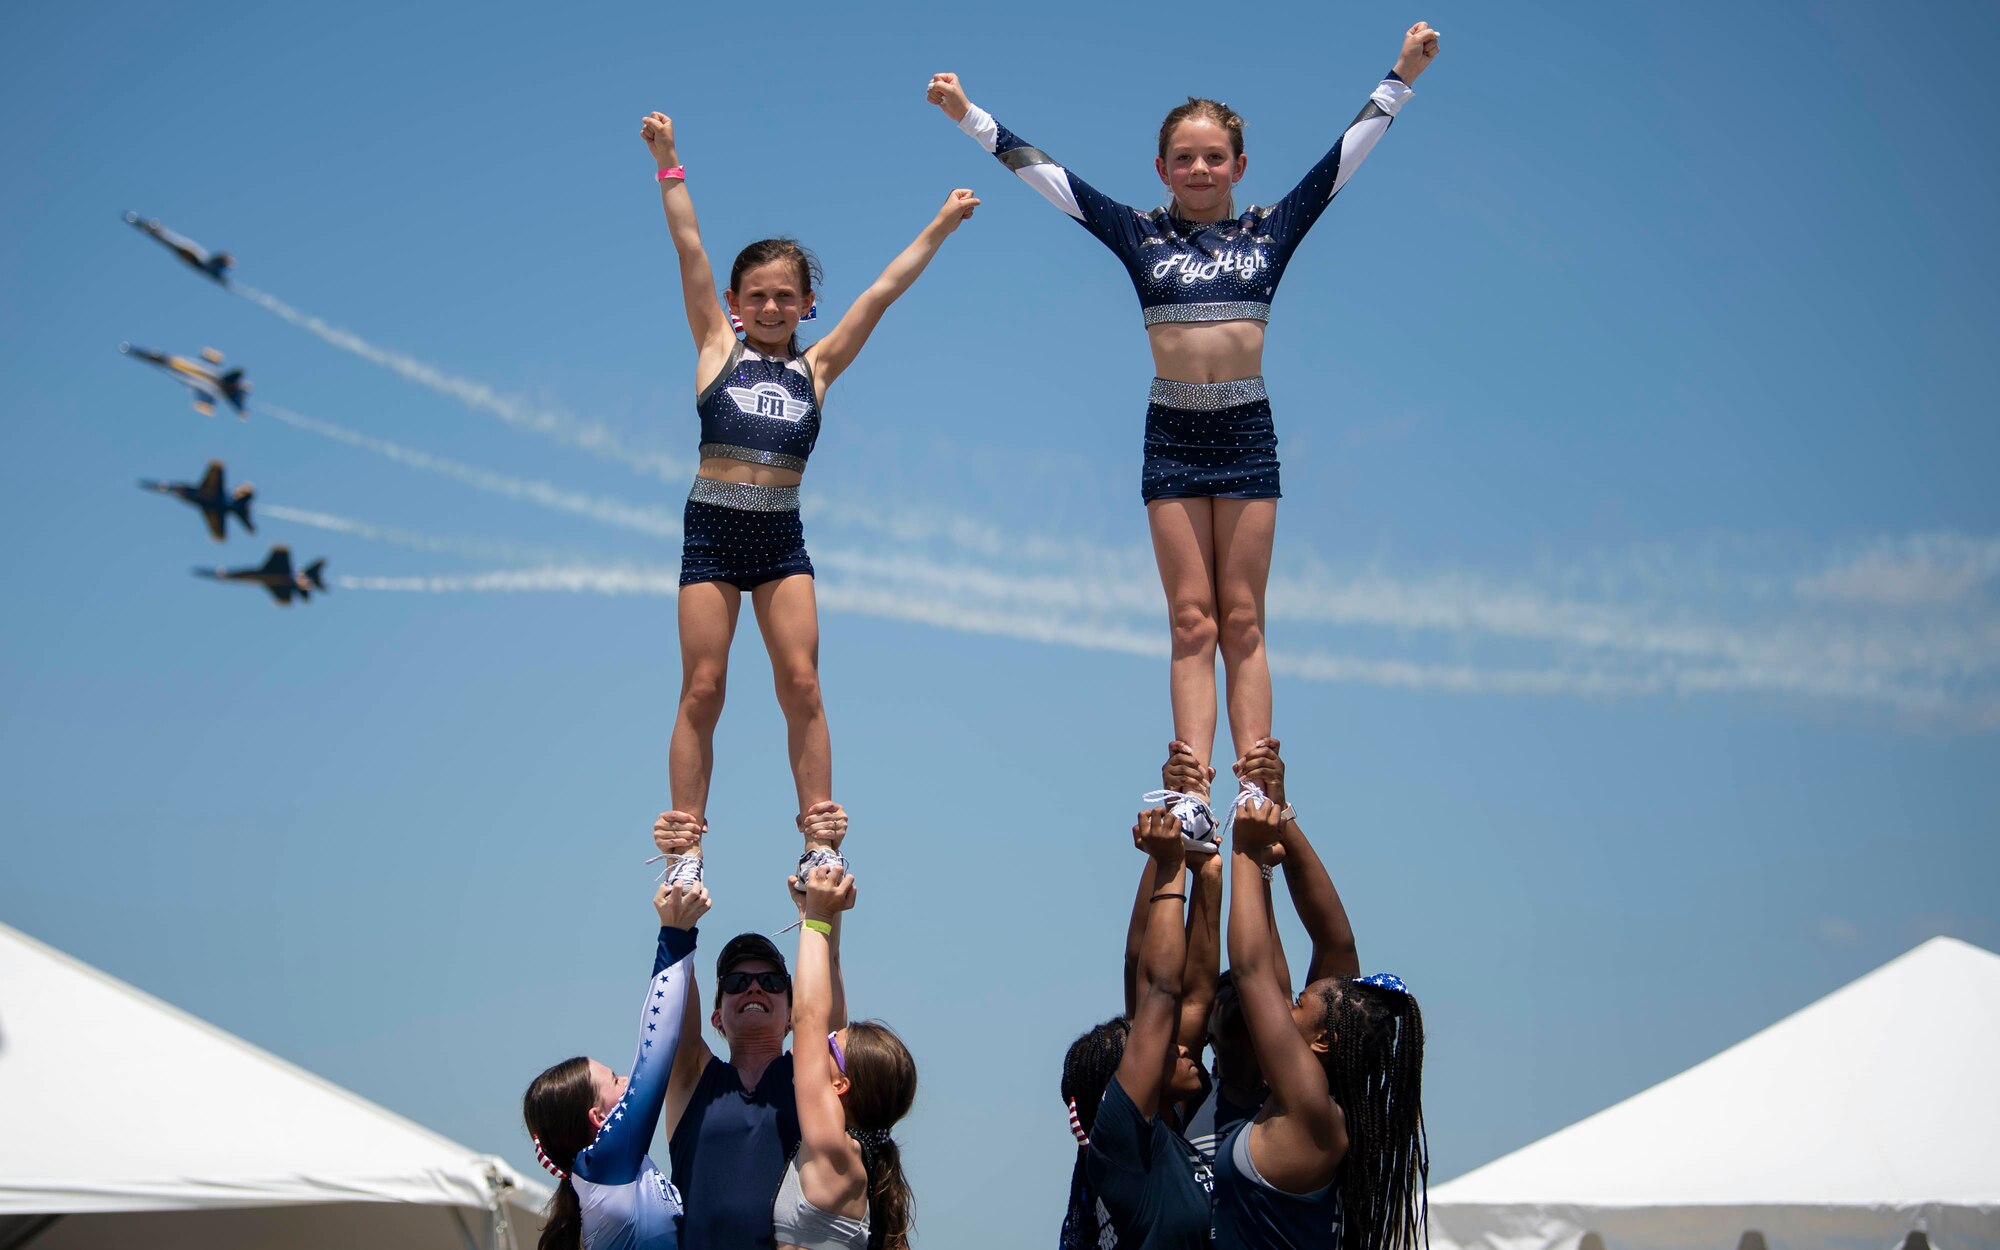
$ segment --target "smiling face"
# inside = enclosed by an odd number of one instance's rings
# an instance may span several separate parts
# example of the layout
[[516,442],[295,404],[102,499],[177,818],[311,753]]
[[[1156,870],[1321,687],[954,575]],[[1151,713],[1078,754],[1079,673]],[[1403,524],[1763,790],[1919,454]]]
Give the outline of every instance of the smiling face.
[[1233,187],[1247,170],[1247,156],[1237,154],[1231,133],[1223,124],[1207,116],[1193,116],[1175,125],[1168,135],[1163,154],[1155,160],[1157,172],[1182,214],[1195,219],[1210,219],[1227,212]]
[[791,259],[779,259],[747,267],[738,277],[737,285],[725,293],[730,309],[742,322],[749,345],[764,354],[786,354],[799,322],[811,304],[812,293],[802,278],[800,265]]
[[711,1022],[733,1046],[740,1037],[782,1037],[791,1028],[789,996],[783,989],[773,994],[756,981],[756,974],[765,973],[783,975],[783,969],[773,962],[758,958],[741,959],[730,967],[730,972],[750,974],[750,980],[744,989],[733,993],[719,989]]

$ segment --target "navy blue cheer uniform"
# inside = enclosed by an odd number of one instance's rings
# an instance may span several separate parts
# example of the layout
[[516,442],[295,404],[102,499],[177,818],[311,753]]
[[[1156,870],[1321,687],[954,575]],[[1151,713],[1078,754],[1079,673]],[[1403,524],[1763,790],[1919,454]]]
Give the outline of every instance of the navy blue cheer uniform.
[[[766,356],[738,341],[718,377],[698,395],[703,458],[727,458],[803,472],[820,429],[820,409],[809,364],[801,357]],[[796,574],[813,575],[813,567],[804,545],[797,486],[761,486],[696,476],[684,512],[684,545],[679,585],[719,581],[747,591],[764,582]]]
[[1212,1170],[1193,1148],[1159,1116],[1148,1121],[1114,1077],[1106,1090],[1092,1125],[1085,1159],[1090,1192],[1109,1216],[1119,1250],[1205,1250],[1210,1241]]
[[[1374,146],[1412,91],[1393,73],[1384,79],[1329,151],[1283,199],[1267,208],[1253,206],[1236,218],[1210,223],[1189,222],[1162,207],[1146,213],[1112,200],[972,106],[958,126],[1113,251],[1134,283],[1146,324],[1269,319],[1271,299],[1297,246]],[[1148,408],[1142,494],[1147,501],[1181,497],[1274,498],[1280,496],[1276,438],[1261,376],[1204,385],[1155,378]]]
[[1256,1170],[1249,1151],[1250,1123],[1243,1123],[1229,1133],[1215,1154],[1214,1242],[1217,1250],[1333,1250],[1341,1244],[1343,1217],[1338,1185],[1332,1182],[1308,1194],[1295,1194],[1275,1188]]
[[662,927],[659,934],[654,970],[640,1018],[639,1042],[624,1095],[590,1143],[576,1158],[570,1175],[581,1208],[581,1241],[586,1250],[677,1250],[677,1222],[683,1210],[679,1191],[648,1157],[647,1148],[659,1126],[690,985],[695,930]]

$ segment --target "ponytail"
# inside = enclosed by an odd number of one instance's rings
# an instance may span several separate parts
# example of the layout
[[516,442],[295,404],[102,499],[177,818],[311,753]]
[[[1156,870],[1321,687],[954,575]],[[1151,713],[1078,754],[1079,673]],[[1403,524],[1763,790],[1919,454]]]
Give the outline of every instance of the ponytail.
[[538,1250],[582,1250],[581,1202],[570,1176],[576,1157],[596,1135],[588,1114],[595,1101],[588,1060],[578,1056],[547,1069],[532,1082],[523,1099],[523,1117],[533,1139],[539,1163],[558,1180],[557,1188],[544,1212],[544,1223],[538,1242]]
[[908,1250],[913,1222],[913,1197],[891,1129],[912,1107],[918,1082],[914,1059],[898,1035],[880,1021],[851,1022],[847,1027],[844,1051],[849,1087],[843,1099],[849,1134],[860,1144],[867,1183],[870,1228],[868,1250]]

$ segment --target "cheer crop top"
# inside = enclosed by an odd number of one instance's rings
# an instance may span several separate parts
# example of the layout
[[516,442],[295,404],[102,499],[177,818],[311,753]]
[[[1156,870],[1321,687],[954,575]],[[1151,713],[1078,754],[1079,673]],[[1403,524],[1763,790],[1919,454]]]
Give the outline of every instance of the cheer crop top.
[[1209,223],[1186,222],[1164,207],[1145,213],[1104,196],[1043,152],[1023,142],[975,104],[958,123],[962,130],[1112,250],[1124,264],[1138,294],[1146,324],[1234,320],[1269,321],[1269,304],[1293,252],[1330,202],[1366,157],[1413,91],[1393,73],[1384,79],[1329,151],[1282,200],[1264,209],[1253,206],[1236,218]]
[[701,423],[701,456],[734,459],[802,472],[813,450],[820,427],[820,410],[809,364],[801,357],[767,357],[738,341],[717,378],[696,399]]

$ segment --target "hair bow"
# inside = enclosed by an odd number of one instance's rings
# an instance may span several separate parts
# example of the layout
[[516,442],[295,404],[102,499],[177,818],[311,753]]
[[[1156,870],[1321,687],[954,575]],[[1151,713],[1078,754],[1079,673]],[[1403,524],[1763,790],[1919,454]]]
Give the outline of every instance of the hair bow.
[[1366,984],[1408,995],[1408,988],[1401,978],[1393,974],[1387,973],[1379,973],[1354,979],[1359,983]]

